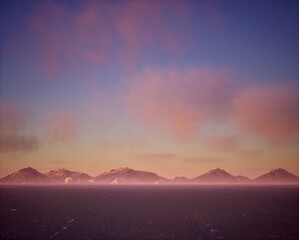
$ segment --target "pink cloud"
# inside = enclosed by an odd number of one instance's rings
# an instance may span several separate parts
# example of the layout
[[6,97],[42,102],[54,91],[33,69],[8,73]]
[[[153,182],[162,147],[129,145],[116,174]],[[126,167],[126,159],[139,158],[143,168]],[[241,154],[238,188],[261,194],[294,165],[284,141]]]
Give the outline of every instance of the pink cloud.
[[139,161],[151,161],[158,162],[173,161],[177,156],[176,154],[170,153],[146,153],[142,154],[135,154],[135,159]]
[[210,149],[214,151],[221,152],[231,152],[237,150],[239,146],[240,142],[240,137],[235,135],[224,135],[222,136],[215,136],[205,139],[203,144]]
[[1,101],[0,104],[0,149],[2,153],[8,153],[12,154],[22,152],[30,152],[38,150],[40,144],[36,137],[28,130],[29,122],[33,122],[31,118],[30,112],[28,108],[24,104],[16,102],[10,101]]
[[200,69],[192,68],[186,68],[181,71],[172,69],[167,71],[149,70],[136,75],[131,78],[128,97],[129,110],[133,119],[136,119],[143,124],[158,131],[169,131],[178,140],[191,140],[197,135],[198,130],[202,123],[213,121],[225,121],[227,115],[231,110],[231,101],[234,95],[235,87],[233,84],[233,78],[230,70],[226,69],[217,70],[210,68],[204,68]]
[[[143,50],[148,50],[151,45],[153,50],[165,51],[168,53],[176,53],[181,52],[188,47],[187,34],[183,24],[188,15],[188,4],[180,4],[173,2],[166,2],[162,3],[147,1],[131,1],[119,2],[97,1],[89,1],[80,3],[80,11],[74,11],[68,8],[67,4],[50,1],[40,2],[34,5],[34,11],[23,21],[26,23],[24,27],[28,33],[26,36],[16,36],[20,33],[13,32],[12,39],[24,39],[21,41],[14,41],[13,48],[17,52],[24,57],[31,70],[48,78],[53,78],[64,73],[68,70],[76,74],[82,70],[86,65],[97,70],[103,64],[116,63],[120,63],[126,66],[132,65],[141,55]],[[172,18],[167,20],[164,16],[166,12]],[[173,24],[177,24],[175,30]]]
[[207,123],[219,123],[232,125],[236,132],[236,136],[216,136],[206,139],[206,145],[218,151],[224,151],[228,148],[232,151],[237,151],[239,147],[239,137],[246,138],[246,136],[257,136],[263,139],[269,144],[276,143],[281,145],[290,143],[297,139],[299,127],[299,97],[297,85],[292,84],[268,85],[256,84],[250,88],[246,82],[246,78],[238,77],[238,82],[234,73],[229,69],[197,68],[187,67],[181,70],[173,69],[164,70],[148,69],[139,73],[132,74],[128,81],[128,94],[126,98],[131,119],[159,133],[169,133],[180,141],[192,140],[197,137],[201,127]]
[[72,113],[71,112],[67,112],[62,114],[54,116],[49,117],[46,122],[46,138],[49,142],[54,143],[66,143],[72,141],[77,136],[78,121],[77,117]]
[[190,163],[195,164],[202,163],[200,164],[213,163],[222,163],[226,161],[228,159],[222,158],[206,157],[182,157],[180,160],[185,163]]
[[246,133],[255,134],[264,138],[268,143],[279,142],[289,140],[297,134],[299,129],[299,110],[298,106],[299,100],[298,90],[296,86],[289,84],[280,84],[282,85],[270,86],[264,86],[256,85],[241,91],[233,102],[234,112],[234,120],[237,128]]
[[25,152],[32,152],[38,150],[40,144],[39,143],[35,136],[29,136],[11,135],[7,135],[1,136],[0,134],[0,148],[1,152],[6,153]]
[[246,139],[246,137],[241,135],[222,135],[220,136],[216,135],[204,139],[203,144],[204,147],[213,152],[228,153],[232,153],[238,156],[240,159],[245,160],[250,160],[259,158],[263,153],[263,151],[259,150],[254,150],[246,149],[242,143],[242,141]]
[[138,151],[143,148],[147,145],[147,141],[143,138],[139,136],[135,135],[126,135],[128,136],[119,137],[112,140],[107,140],[98,142],[98,146],[100,151],[103,153],[110,153],[125,152],[129,152]]
[[10,101],[4,101],[0,102],[0,132],[3,134],[14,134],[18,132],[19,131],[23,131],[28,123],[30,116],[29,112],[26,106],[23,104]]
[[[129,50],[133,55],[137,55],[139,50],[145,47],[148,48],[153,44],[158,44],[158,47],[162,47],[161,50],[166,49],[170,52],[179,52],[185,48],[187,35],[182,24],[184,23],[188,16],[187,12],[190,10],[188,4],[179,4],[175,2],[164,2],[162,5],[161,2],[141,1],[129,1],[117,6],[116,10],[113,10],[113,22],[115,23],[116,31],[119,36],[123,41]],[[171,21],[165,19],[164,14],[168,14],[172,17]],[[171,26],[176,23],[177,28],[172,30]]]
[[237,151],[238,156],[243,160],[247,160],[258,159],[262,156],[263,156],[263,151],[259,150],[241,150]]

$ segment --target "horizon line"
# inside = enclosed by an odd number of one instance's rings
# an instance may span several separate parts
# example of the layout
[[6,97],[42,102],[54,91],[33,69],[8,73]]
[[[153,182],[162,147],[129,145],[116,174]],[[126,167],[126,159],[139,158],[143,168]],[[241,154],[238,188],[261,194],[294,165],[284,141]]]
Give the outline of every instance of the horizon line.
[[165,177],[155,172],[143,170],[138,170],[128,167],[113,168],[107,171],[104,171],[95,176],[91,176],[89,173],[78,171],[72,170],[65,168],[60,168],[52,169],[46,172],[42,172],[38,170],[35,168],[29,166],[27,167],[21,168],[9,174],[2,177],[0,177],[0,179],[4,178],[21,170],[29,168],[33,169],[44,175],[52,171],[57,170],[66,170],[71,172],[75,172],[79,173],[86,174],[92,178],[95,178],[105,173],[108,173],[114,170],[127,169],[135,171],[139,171],[156,174],[157,175],[162,178],[164,178],[168,180],[172,180],[178,177],[184,177],[190,180],[201,176],[205,174],[219,169],[219,170],[223,171],[228,174],[234,177],[245,177],[249,179],[249,180],[253,180],[253,181],[261,176],[276,170],[284,170],[294,175],[299,178],[297,175],[289,171],[284,168],[278,167],[280,168],[274,168],[270,170],[268,170],[262,174],[254,178],[247,177],[246,175],[234,175],[221,168],[213,168],[194,177],[187,177],[182,175],[178,175],[174,177],[170,178],[169,177]]

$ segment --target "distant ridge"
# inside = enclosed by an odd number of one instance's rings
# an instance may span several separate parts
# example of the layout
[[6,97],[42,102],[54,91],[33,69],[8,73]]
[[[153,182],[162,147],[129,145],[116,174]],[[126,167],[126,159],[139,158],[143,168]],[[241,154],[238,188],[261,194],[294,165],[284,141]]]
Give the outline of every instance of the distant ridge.
[[238,183],[249,183],[253,182],[253,180],[245,176],[237,175],[239,176],[235,176],[235,181]]
[[183,183],[181,184],[186,183],[190,183],[190,179],[186,177],[180,176],[176,177],[172,180],[176,183]]
[[79,184],[92,184],[90,183],[98,184],[299,184],[299,178],[295,175],[281,168],[273,170],[253,180],[245,176],[234,176],[224,170],[219,168],[213,169],[197,177],[190,179],[182,176],[172,179],[168,179],[160,176],[155,173],[138,170],[134,170],[128,167],[115,169],[103,173],[94,178],[87,174],[68,170],[63,168],[61,169],[52,170],[44,174],[30,167],[26,167],[1,179],[0,180],[0,184],[62,184],[66,183]]

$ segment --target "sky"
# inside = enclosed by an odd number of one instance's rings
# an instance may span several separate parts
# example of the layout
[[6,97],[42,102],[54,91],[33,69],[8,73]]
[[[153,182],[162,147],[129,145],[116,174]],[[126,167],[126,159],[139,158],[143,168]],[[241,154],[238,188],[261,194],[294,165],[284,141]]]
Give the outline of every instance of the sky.
[[281,167],[299,176],[299,93],[298,89],[299,69],[299,5],[298,1],[136,1],[7,1],[1,1],[0,64],[0,178],[28,165],[42,172],[60,168],[89,173],[92,177],[114,168],[125,167],[154,172],[162,176],[171,178],[177,176],[195,177],[215,168],[221,168],[234,175],[244,175],[254,178],[273,169]]

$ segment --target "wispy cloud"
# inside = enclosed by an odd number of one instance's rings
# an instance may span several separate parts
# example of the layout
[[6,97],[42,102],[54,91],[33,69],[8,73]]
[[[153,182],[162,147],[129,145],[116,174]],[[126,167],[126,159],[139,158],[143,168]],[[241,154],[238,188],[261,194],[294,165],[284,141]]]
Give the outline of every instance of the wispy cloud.
[[203,144],[211,150],[213,151],[220,152],[231,152],[237,150],[240,145],[240,141],[241,139],[239,136],[235,135],[222,135],[220,136],[216,136],[208,137],[205,139]]
[[147,145],[147,141],[143,138],[139,136],[135,135],[126,135],[128,136],[124,136],[116,138],[112,140],[107,140],[98,142],[97,145],[102,153],[109,153],[130,152],[137,151],[143,148]]
[[3,100],[0,103],[0,133],[3,134],[15,134],[20,131],[24,131],[28,123],[30,116],[28,108],[25,105],[18,102]]
[[243,160],[248,160],[259,159],[262,155],[263,157],[263,151],[261,150],[239,150],[237,153],[239,158]]
[[73,113],[68,111],[64,113],[55,115],[49,116],[45,123],[45,137],[48,142],[53,143],[67,143],[73,140],[74,140],[77,135],[78,124],[78,120],[77,116]]
[[[188,16],[187,12],[189,4],[179,4],[175,2],[131,1],[118,2],[98,1],[89,1],[77,3],[80,11],[72,11],[67,4],[53,1],[37,2],[32,8],[34,10],[26,16],[24,28],[27,32],[27,36],[18,36],[22,41],[17,41],[17,33],[13,34],[15,40],[13,49],[17,51],[34,72],[52,79],[58,75],[62,75],[65,71],[72,72],[76,74],[81,72],[86,65],[90,69],[97,69],[105,63],[107,68],[109,63],[120,64],[126,67],[131,66],[140,56],[142,52],[152,47],[151,51],[164,51],[169,54],[176,54],[188,47],[187,40],[188,35],[183,24]],[[25,41],[34,42],[30,49]],[[163,17],[167,13],[168,18]],[[176,29],[172,25],[176,23]]]
[[211,164],[218,163],[222,163],[227,159],[223,158],[206,157],[183,157],[182,156],[181,161],[185,163],[201,164],[202,162],[202,164],[213,163]]
[[287,84],[281,84],[279,85],[268,85],[270,86],[257,85],[241,90],[233,103],[234,109],[234,119],[236,126],[239,130],[248,134],[255,134],[261,137],[269,143],[276,143],[280,144],[286,141],[291,141],[298,134],[299,128],[299,107],[298,109],[299,97],[297,85]]
[[199,127],[204,123],[212,121],[225,121],[227,114],[231,112],[231,101],[234,97],[235,89],[234,83],[230,69],[196,68],[186,68],[181,71],[173,69],[161,71],[153,69],[149,69],[132,77],[131,79],[129,92],[127,100],[132,118],[146,125],[159,131],[169,131],[178,141],[191,140],[197,135]]
[[36,151],[40,148],[40,144],[39,142],[35,136],[29,136],[11,135],[7,135],[1,136],[0,134],[0,148],[1,152],[6,153],[26,152],[31,152]]
[[144,153],[142,154],[136,154],[134,155],[136,160],[141,161],[152,161],[157,162],[161,161],[163,162],[167,161],[171,161],[175,159],[177,156],[177,154],[169,153]]
[[14,154],[15,153],[20,153],[37,151],[40,147],[40,143],[35,135],[28,130],[28,125],[31,119],[30,110],[25,106],[27,105],[16,102],[10,101],[1,101],[0,104],[0,149],[2,153]]
[[236,148],[239,143],[240,137],[245,138],[249,136],[258,136],[267,143],[287,144],[295,140],[299,129],[299,114],[298,105],[299,99],[298,88],[296,84],[264,85],[260,84],[248,85],[247,78],[238,76],[230,69],[218,69],[209,67],[203,68],[190,68],[160,70],[156,69],[150,69],[134,74],[130,77],[129,90],[127,98],[128,108],[132,119],[160,133],[169,133],[174,136],[176,140],[181,141],[193,140],[198,136],[200,128],[207,123],[219,123],[230,124],[236,132],[236,136],[213,137],[205,143],[219,150]]

